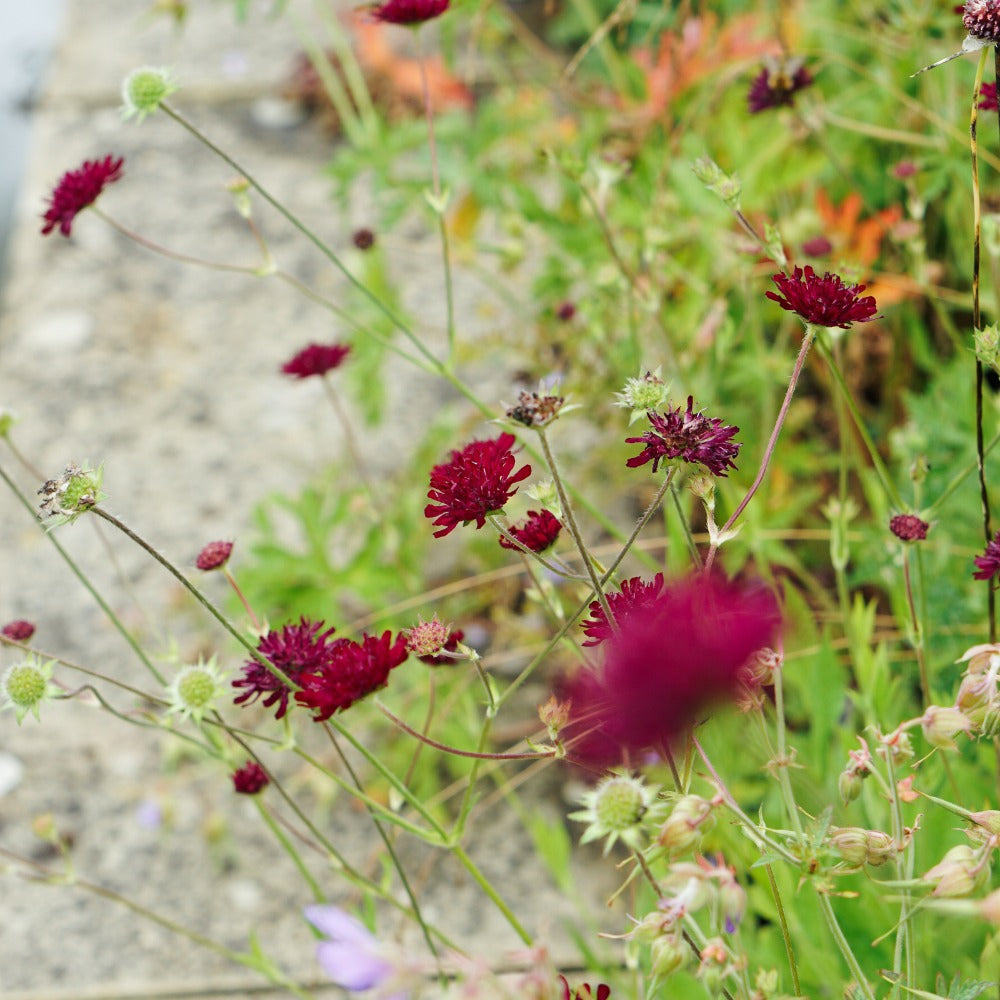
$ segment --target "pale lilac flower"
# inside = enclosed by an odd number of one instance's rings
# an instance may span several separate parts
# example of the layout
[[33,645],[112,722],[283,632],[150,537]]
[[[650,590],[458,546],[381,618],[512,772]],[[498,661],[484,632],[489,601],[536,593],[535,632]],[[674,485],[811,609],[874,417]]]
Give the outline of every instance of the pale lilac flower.
[[[305,908],[305,917],[327,938],[317,945],[317,959],[327,976],[335,983],[351,993],[362,992],[382,986],[394,977],[397,968],[386,958],[381,945],[361,922],[343,910],[333,905],[310,905]],[[388,994],[380,993],[384,1000],[409,1000],[407,991],[397,991]]]

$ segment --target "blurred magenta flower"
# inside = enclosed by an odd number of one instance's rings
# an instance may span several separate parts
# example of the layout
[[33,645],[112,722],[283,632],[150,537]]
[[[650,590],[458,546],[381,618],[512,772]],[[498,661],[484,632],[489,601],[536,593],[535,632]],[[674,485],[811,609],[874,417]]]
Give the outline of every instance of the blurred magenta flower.
[[561,734],[571,758],[596,766],[612,766],[630,754],[633,761],[642,751],[663,749],[699,722],[716,703],[735,699],[739,690],[741,670],[753,653],[771,643],[781,621],[775,597],[761,585],[745,587],[718,576],[697,574],[668,585],[655,598],[637,606],[618,620],[619,630],[604,640],[605,658],[601,668],[580,670],[566,685],[560,697],[571,701],[570,721]]
[[992,541],[987,544],[983,554],[974,558],[976,570],[973,575],[974,579],[981,580],[989,580],[1000,574],[1000,532],[997,532]]
[[[395,967],[385,956],[379,942],[360,921],[336,906],[315,904],[305,907],[305,917],[327,938],[317,945],[316,956],[326,975],[335,983],[349,992],[362,992],[387,984],[395,974]],[[382,1000],[407,1000],[409,994],[405,991],[379,994]]]
[[448,9],[450,0],[386,0],[386,2],[373,7],[371,13],[377,20],[398,25],[416,25],[440,16]]
[[114,158],[109,155],[100,160],[86,161],[76,170],[67,171],[59,181],[49,199],[49,207],[43,215],[44,224],[41,231],[43,235],[48,235],[57,227],[64,236],[69,237],[74,220],[82,210],[95,202],[107,185],[120,179],[122,175],[123,158]]
[[747,96],[749,112],[753,114],[777,107],[794,105],[795,93],[813,84],[813,77],[801,63],[795,60],[780,62],[773,60],[761,70],[752,82]]
[[323,344],[309,343],[281,367],[282,373],[302,379],[314,376],[321,376],[340,366],[350,352],[350,346],[341,343]]

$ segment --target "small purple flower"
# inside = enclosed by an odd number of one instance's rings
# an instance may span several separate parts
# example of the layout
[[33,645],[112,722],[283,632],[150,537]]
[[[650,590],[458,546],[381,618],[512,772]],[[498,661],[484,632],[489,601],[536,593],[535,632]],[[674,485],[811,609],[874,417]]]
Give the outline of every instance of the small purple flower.
[[966,0],[963,11],[963,24],[972,37],[992,43],[1000,42],[1000,4],[995,0]]
[[903,541],[921,541],[926,539],[930,525],[914,514],[900,514],[892,517],[889,524],[890,531],[898,538]]
[[[327,938],[317,945],[317,959],[327,976],[335,983],[349,992],[361,992],[383,985],[395,975],[395,967],[386,958],[378,941],[358,920],[340,908],[330,905],[310,905],[305,908],[305,917]],[[385,1000],[407,1000],[408,992],[400,991],[385,996]]]

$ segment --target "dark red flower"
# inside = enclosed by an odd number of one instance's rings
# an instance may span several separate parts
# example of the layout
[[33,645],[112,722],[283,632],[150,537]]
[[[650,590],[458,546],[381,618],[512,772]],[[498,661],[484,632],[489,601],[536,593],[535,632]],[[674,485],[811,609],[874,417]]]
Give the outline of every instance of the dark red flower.
[[846,286],[839,276],[826,271],[822,277],[817,276],[811,266],[807,265],[804,269],[796,267],[791,276],[781,273],[772,278],[782,294],[767,291],[766,296],[779,304],[783,309],[794,312],[807,322],[818,326],[847,328],[854,322],[867,322],[874,319],[877,308],[876,299],[872,296],[861,297],[860,293],[865,289],[865,285]]
[[974,563],[977,568],[973,575],[974,579],[981,580],[990,580],[1000,572],[1000,532],[997,532],[993,540],[988,543],[983,554],[974,558]]
[[568,300],[561,303],[556,310],[556,315],[559,320],[566,322],[572,319],[576,313],[576,307],[574,303]]
[[[510,534],[529,550],[540,553],[556,542],[563,524],[548,510],[544,508],[541,512],[529,510],[525,522],[519,526],[512,526],[508,529]],[[500,536],[499,543],[504,548],[516,550],[516,546],[504,536]]]
[[360,228],[353,233],[352,238],[352,242],[357,249],[365,251],[371,248],[375,242],[375,234],[370,228]]
[[[335,629],[331,628],[321,632],[324,622],[311,622],[303,616],[298,624],[287,624],[278,631],[272,630],[260,640],[257,649],[260,654],[284,673],[290,681],[299,685],[303,674],[316,672],[332,660],[337,650],[350,640],[343,639],[329,640]],[[287,711],[290,687],[255,659],[249,659],[242,668],[242,677],[232,682],[233,687],[247,689],[234,700],[236,704],[252,703],[262,696],[265,709],[280,704],[275,718],[281,719]]]
[[205,545],[196,559],[196,566],[199,570],[208,571],[220,568],[229,560],[234,543],[227,541],[214,541]]
[[405,639],[401,633],[393,642],[390,631],[386,631],[379,637],[365,635],[360,643],[342,639],[331,657],[316,671],[300,675],[296,680],[304,689],[295,693],[296,702],[316,710],[314,721],[323,721],[330,718],[335,712],[345,710],[357,701],[386,684],[390,671],[408,658]]
[[889,524],[890,531],[898,538],[904,541],[925,540],[929,529],[929,524],[913,514],[900,514],[892,517]]
[[978,108],[981,110],[992,111],[998,110],[998,104],[997,83],[993,83],[983,82],[980,87]]
[[813,78],[804,66],[792,64],[776,64],[772,66],[765,66],[752,82],[747,96],[749,113],[756,113],[781,106],[793,106],[795,93],[813,84]]
[[714,475],[727,476],[727,468],[734,468],[741,445],[731,440],[739,431],[738,427],[724,425],[721,419],[708,417],[693,411],[693,397],[688,396],[686,411],[679,407],[660,414],[649,410],[646,415],[654,429],[640,437],[627,438],[625,443],[642,443],[646,445],[643,451],[626,462],[628,467],[639,467],[652,460],[654,474],[660,461],[679,458],[686,462],[703,464]]
[[4,625],[0,632],[4,637],[20,642],[26,642],[32,637],[36,629],[34,624],[26,620],[15,620]]
[[270,779],[262,767],[254,761],[249,761],[231,775],[236,793],[253,795],[258,793],[270,783]]
[[[465,635],[464,630],[457,629],[450,632],[446,641],[441,648],[441,652],[453,653],[457,651],[458,644],[463,640]],[[457,661],[450,657],[438,654],[417,656],[419,660],[424,663],[433,666],[437,666],[449,664],[454,665]]]
[[296,354],[282,366],[281,372],[302,379],[314,376],[321,376],[338,367],[351,351],[349,345],[337,343],[325,345],[311,343]]
[[666,587],[654,601],[633,610],[604,644],[605,660],[598,670],[583,670],[571,679],[560,697],[571,700],[571,719],[561,734],[572,757],[586,763],[604,766],[622,761],[624,757],[669,745],[701,719],[714,704],[738,696],[744,664],[754,652],[770,644],[781,619],[773,595],[761,586],[743,588],[720,577],[699,574]]
[[967,0],[964,6],[963,15],[963,24],[971,36],[995,43],[1000,42],[1000,4],[995,0]]
[[102,192],[105,186],[120,179],[122,175],[123,157],[115,158],[109,155],[102,160],[85,161],[78,169],[66,172],[59,181],[49,199],[49,207],[43,215],[44,223],[41,231],[43,235],[49,234],[58,226],[60,232],[66,237],[70,236],[73,222],[79,212],[95,202]]
[[584,983],[571,993],[569,985],[565,977],[561,975],[557,978],[560,980],[563,992],[562,1000],[608,1000],[611,994],[611,988],[605,984],[599,984],[595,994],[589,983]]
[[372,8],[372,15],[378,20],[389,23],[401,25],[408,25],[419,24],[437,17],[444,13],[448,9],[450,0],[385,0],[387,1]]
[[[631,615],[654,604],[664,589],[664,578],[662,573],[657,573],[652,581],[644,581],[639,577],[627,578],[620,586],[619,592],[605,594],[606,598],[616,623],[620,628],[626,625]],[[581,622],[581,627],[588,638],[582,645],[586,646],[597,646],[612,636],[615,632],[608,621],[601,603],[595,599],[590,605],[590,618]]]
[[449,462],[437,465],[431,471],[428,498],[435,502],[425,506],[424,514],[440,527],[433,537],[444,537],[459,525],[475,521],[477,529],[484,526],[487,514],[498,512],[517,490],[513,486],[531,475],[531,467],[527,465],[514,472],[516,461],[511,449],[515,441],[514,434],[504,433],[497,438],[483,441],[473,441],[460,451],[452,451]]

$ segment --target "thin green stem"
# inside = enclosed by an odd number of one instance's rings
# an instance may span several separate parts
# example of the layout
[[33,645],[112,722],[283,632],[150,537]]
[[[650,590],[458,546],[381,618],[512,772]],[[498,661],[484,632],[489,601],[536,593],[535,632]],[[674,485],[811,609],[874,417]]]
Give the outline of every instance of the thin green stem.
[[[807,324],[802,343],[789,382],[784,398],[762,457],[755,479],[733,513],[725,523],[719,533],[719,537],[724,539],[760,487],[766,474],[800,377],[807,355],[816,335],[815,329]],[[715,541],[711,547],[705,562],[705,570],[711,570],[720,541]]]
[[836,944],[865,1000],[876,1000],[875,996],[854,953],[842,931],[829,898],[825,892],[817,889],[817,895],[821,910]]
[[787,749],[783,686],[783,668],[780,664],[773,672],[773,686],[775,705],[777,756],[775,764],[780,787],[788,818],[800,841],[804,841],[804,834],[801,820],[791,784],[789,773],[791,762]]
[[857,430],[862,440],[885,494],[897,509],[904,509],[905,505],[892,481],[847,385],[842,372],[827,348],[820,342],[818,348],[835,380]]
[[291,842],[284,830],[279,826],[264,803],[259,796],[254,796],[254,802],[261,817],[269,828],[276,839],[289,857],[312,892],[314,899],[318,902],[324,902],[327,897],[304,862],[299,852]]
[[504,917],[526,946],[533,946],[533,940],[490,882],[486,878],[460,845],[456,844],[451,847],[452,852]]
[[770,888],[775,905],[784,945],[793,988],[792,995],[797,997],[802,995],[795,956],[784,908],[781,897],[773,871],[773,866],[769,863],[764,865]]
[[[978,63],[973,92],[970,120],[970,143],[973,201],[973,238],[972,317],[974,330],[977,334],[982,328],[980,292],[981,248],[981,225],[982,219],[979,168],[978,135],[978,104],[987,55],[992,45],[982,49]],[[987,545],[992,541],[991,514],[985,467],[983,416],[983,406],[984,366],[977,356],[975,364],[975,402],[976,424],[975,440],[984,536]],[[996,642],[996,607],[995,592],[991,581],[986,581],[990,643]],[[995,60],[1000,59],[1000,55],[995,55]]]
[[46,532],[32,504],[24,495],[4,469],[0,465],[0,477],[40,527],[47,540],[51,543],[72,572],[99,606],[113,626],[125,640],[149,672],[160,684],[165,686],[166,680],[111,607],[50,530]]
[[617,631],[617,624],[592,559],[577,525],[568,493],[562,481],[554,455],[549,445],[544,427],[538,427],[537,431],[540,443],[557,491],[562,509],[562,515],[579,552],[581,559],[589,577],[593,591],[599,602],[609,625],[613,631]]
[[357,279],[322,239],[257,180],[237,161],[211,140],[183,115],[167,102],[161,102],[160,108],[207,148],[241,175],[258,193],[270,205],[311,243],[317,248],[320,252],[345,278],[353,286],[399,330],[437,371],[441,371],[443,367],[404,320],[392,310],[364,284]]

